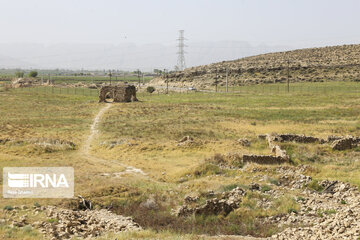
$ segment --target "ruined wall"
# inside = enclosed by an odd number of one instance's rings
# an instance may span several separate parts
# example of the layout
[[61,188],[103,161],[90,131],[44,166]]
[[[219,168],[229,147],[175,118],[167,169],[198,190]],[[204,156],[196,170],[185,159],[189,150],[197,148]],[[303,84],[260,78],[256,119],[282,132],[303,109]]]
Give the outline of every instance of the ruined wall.
[[99,96],[99,102],[106,102],[106,99],[107,95],[111,98],[112,98],[114,102],[129,102],[138,101],[136,97],[136,90],[135,86],[129,85],[125,85],[123,86],[104,86],[100,89]]
[[274,139],[276,141],[285,142],[289,142],[306,143],[322,143],[323,141],[324,140],[311,136],[300,135],[294,134],[278,134],[280,135],[276,135]]
[[360,138],[348,137],[343,138],[338,140],[335,140],[332,145],[332,149],[335,150],[342,150],[351,149],[357,147],[360,142]]
[[279,156],[265,155],[243,155],[243,164],[248,163],[267,164],[281,164],[287,162],[287,160]]

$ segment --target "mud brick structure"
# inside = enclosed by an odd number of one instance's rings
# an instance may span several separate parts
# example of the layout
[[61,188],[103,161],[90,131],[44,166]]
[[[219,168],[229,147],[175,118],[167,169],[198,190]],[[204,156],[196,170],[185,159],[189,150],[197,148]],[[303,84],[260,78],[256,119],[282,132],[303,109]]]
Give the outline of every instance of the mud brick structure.
[[136,97],[136,90],[135,86],[129,85],[124,85],[122,86],[104,86],[100,89],[99,96],[99,102],[131,102],[138,101]]

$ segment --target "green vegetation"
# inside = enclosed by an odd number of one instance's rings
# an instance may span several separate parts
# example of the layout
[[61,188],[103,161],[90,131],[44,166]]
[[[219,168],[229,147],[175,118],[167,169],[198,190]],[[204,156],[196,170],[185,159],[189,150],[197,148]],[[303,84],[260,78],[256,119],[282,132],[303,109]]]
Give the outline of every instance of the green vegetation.
[[15,72],[15,77],[20,78],[24,77],[24,72],[20,71],[16,71],[18,72]]
[[153,93],[155,90],[155,88],[151,86],[148,86],[146,89],[147,92],[149,93]]
[[38,72],[36,71],[32,71],[29,73],[29,77],[34,78],[36,78],[38,76]]
[[324,188],[320,185],[319,184],[317,180],[312,180],[308,185],[307,187],[316,191],[321,192],[323,189]]

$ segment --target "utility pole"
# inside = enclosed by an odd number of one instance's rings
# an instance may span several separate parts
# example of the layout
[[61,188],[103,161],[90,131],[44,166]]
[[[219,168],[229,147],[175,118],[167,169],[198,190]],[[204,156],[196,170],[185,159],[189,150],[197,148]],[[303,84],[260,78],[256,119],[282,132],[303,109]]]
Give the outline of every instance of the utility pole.
[[166,81],[165,79],[166,83],[166,94],[168,94],[168,74],[166,69],[164,69],[164,73],[165,77]]
[[140,71],[138,68],[137,72],[138,76],[138,79],[139,89],[141,84],[140,79]]
[[178,53],[177,51],[178,57],[177,64],[177,68],[179,71],[183,71],[186,67],[185,60],[185,53],[186,53],[184,49],[186,47],[185,43],[184,30],[180,30],[179,33],[179,38],[176,40],[179,42],[178,45]]
[[288,58],[287,65],[287,90],[289,93],[290,89],[290,85],[289,87],[290,81],[290,68],[289,70],[290,66],[290,61]]
[[111,86],[112,84],[111,79],[112,81],[111,76],[112,78],[111,70],[109,70],[110,84]]
[[228,68],[226,68],[226,92],[228,92]]
[[215,89],[217,93],[218,78],[218,70],[216,69],[215,83],[216,89]]
[[144,78],[144,73],[142,73],[142,79],[143,85],[145,85]]

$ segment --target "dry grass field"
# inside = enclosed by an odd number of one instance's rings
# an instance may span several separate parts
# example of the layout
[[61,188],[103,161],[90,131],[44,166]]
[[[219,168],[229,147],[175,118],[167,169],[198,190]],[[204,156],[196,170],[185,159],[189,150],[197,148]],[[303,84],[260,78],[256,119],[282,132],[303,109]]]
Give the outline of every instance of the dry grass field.
[[[326,91],[293,91],[289,92],[263,91],[260,85],[257,91],[246,91],[246,87],[232,93],[172,93],[168,95],[139,94],[139,103],[115,103],[105,110],[96,126],[98,131],[91,140],[88,151],[83,150],[95,117],[106,104],[98,104],[96,96],[68,95],[37,91],[23,91],[19,89],[6,90],[0,87],[0,167],[31,166],[72,166],[75,170],[75,197],[79,194],[92,201],[96,209],[111,207],[113,212],[132,217],[145,231],[103,236],[99,239],[159,238],[164,239],[203,239],[207,235],[251,235],[257,237],[267,237],[286,228],[272,223],[264,223],[264,218],[289,214],[300,210],[298,201],[304,188],[319,190],[317,182],[325,179],[342,181],[360,187],[360,147],[343,151],[334,151],[329,144],[278,143],[290,155],[290,161],[283,167],[296,169],[303,165],[309,165],[304,174],[312,177],[312,184],[291,190],[278,188],[280,179],[277,165],[261,165],[251,164],[222,167],[215,163],[233,154],[269,154],[269,149],[265,141],[258,138],[258,134],[285,133],[303,134],[326,139],[330,135],[344,136],[349,135],[360,136],[360,84],[355,82],[315,83]],[[213,191],[216,197],[239,186],[247,191],[253,182],[259,182],[262,191],[250,192],[243,198],[240,207],[226,215],[194,215],[187,217],[177,217],[171,214],[172,210],[183,204],[185,195],[194,194],[200,196],[198,201],[204,204],[208,192]],[[0,223],[0,239],[41,239],[43,235],[30,225],[26,228],[12,227],[7,221]],[[0,207],[25,205],[32,207],[35,203],[42,206],[53,205],[71,208],[77,200],[37,199],[0,199]],[[61,148],[57,146],[43,146],[38,142],[58,139],[75,143],[74,148]],[[29,222],[47,219],[45,215],[29,215]],[[272,203],[272,208],[264,208],[256,203],[265,200]],[[304,89],[314,89],[314,83],[297,83]],[[251,146],[242,146],[238,141],[241,137],[251,141]],[[281,192],[279,197],[266,192],[276,189]],[[150,198],[154,205],[149,207],[144,204]],[[192,141],[179,141],[188,135]],[[141,169],[145,174],[136,173],[136,169]],[[131,165],[135,171],[127,171]],[[278,85],[268,85],[268,89]]]

